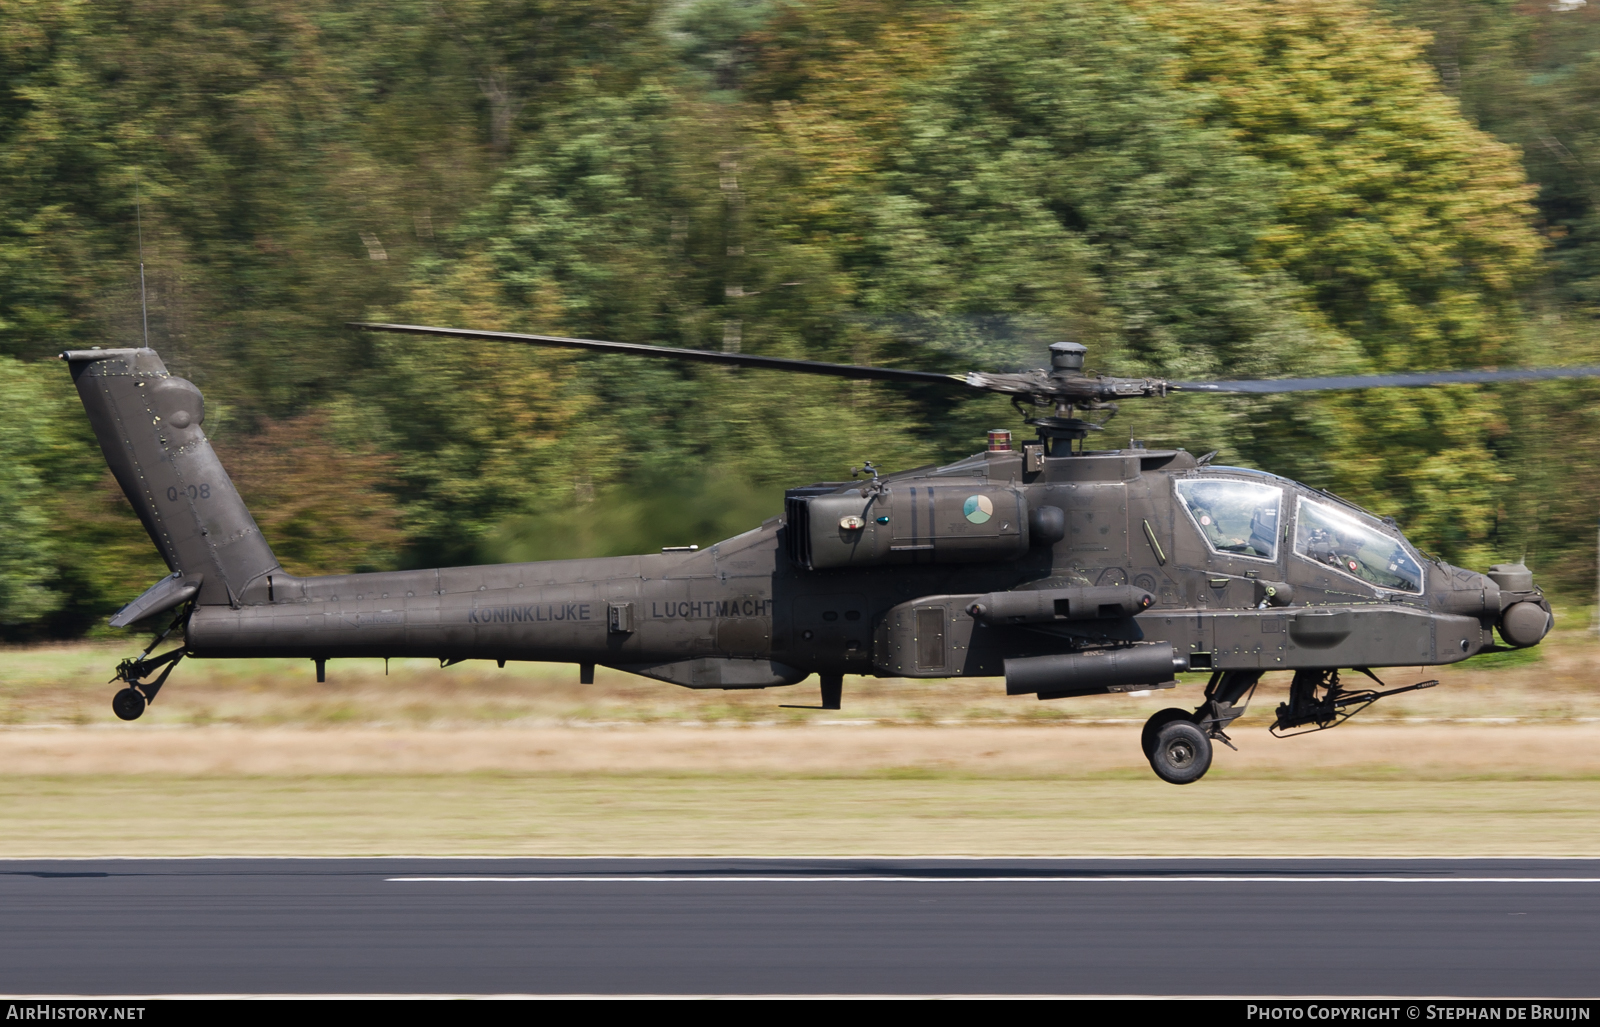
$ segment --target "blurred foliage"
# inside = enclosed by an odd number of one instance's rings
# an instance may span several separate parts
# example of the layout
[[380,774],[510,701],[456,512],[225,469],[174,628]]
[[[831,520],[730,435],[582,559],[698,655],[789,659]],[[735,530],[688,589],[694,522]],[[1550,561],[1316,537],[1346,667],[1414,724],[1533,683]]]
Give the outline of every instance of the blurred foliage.
[[1540,648],[1526,648],[1480,654],[1462,662],[1463,669],[1482,670],[1499,670],[1534,665],[1543,661],[1546,653]]
[[[1143,5],[992,2],[964,7],[884,5],[868,33],[860,27],[871,4],[853,1],[791,8],[773,39],[803,38],[810,49],[802,62],[785,52],[770,75],[769,136],[806,205],[786,212],[797,235],[825,239],[853,279],[859,305],[882,312],[1026,315],[1090,346],[1095,363],[1185,380],[1494,365],[1509,353],[1522,314],[1517,295],[1537,278],[1539,243],[1516,151],[1466,124],[1421,59],[1421,40],[1351,3],[1220,5],[1203,1]],[[1259,465],[1345,494],[1388,515],[1454,559],[1481,562],[1506,541],[1493,498],[1514,479],[1503,461],[1485,458],[1510,432],[1493,393],[1455,388],[1408,395],[1179,401],[1118,420],[1138,435],[1222,450],[1221,460]],[[967,348],[962,356],[990,364],[1021,356]],[[976,424],[955,422],[972,439]]]
[[[1272,227],[1255,240],[1254,263],[1291,275],[1317,320],[1332,331],[1317,340],[1318,373],[1493,366],[1514,355],[1522,313],[1519,297],[1536,279],[1540,241],[1531,229],[1531,195],[1513,149],[1465,123],[1421,59],[1422,37],[1388,27],[1345,3],[1264,4],[1241,9],[1184,0],[1141,7],[1179,40],[1183,85],[1202,99],[1206,123],[1227,127],[1246,150],[1281,171]],[[1485,565],[1508,543],[1521,545],[1519,526],[1501,524],[1493,498],[1515,480],[1505,461],[1483,458],[1506,447],[1512,430],[1497,394],[1485,389],[1454,388],[1279,400],[1263,405],[1303,431],[1282,432],[1266,424],[1259,439],[1235,443],[1248,460],[1343,494],[1397,519],[1422,543],[1460,561]]]
[[[1600,190],[1592,169],[1600,162],[1600,4],[1572,5],[1511,0],[1388,0],[1381,6],[1394,18],[1428,32],[1426,51],[1444,94],[1457,100],[1466,119],[1519,149],[1528,180],[1536,186],[1537,227],[1546,244],[1539,286],[1522,294],[1526,315],[1515,322],[1521,363],[1600,363],[1595,319],[1600,316]],[[1499,449],[1514,480],[1498,496],[1508,556],[1525,554],[1544,577],[1569,594],[1595,595],[1596,523],[1600,515],[1600,451],[1592,442],[1600,425],[1600,383],[1576,381],[1500,390],[1517,431]]]
[[689,68],[705,75],[703,84],[722,91],[739,88],[754,57],[760,35],[775,14],[774,0],[688,0],[667,11],[665,19],[667,38],[676,58]]
[[62,405],[28,365],[8,358],[0,359],[0,383],[11,415],[0,420],[0,514],[5,528],[0,533],[0,622],[9,625],[42,618],[60,607],[65,597],[54,587],[55,570],[46,505],[49,494],[45,465],[50,463],[53,433],[39,431],[41,426],[60,429]]
[[106,467],[72,387],[61,387],[65,376],[59,363],[30,363],[0,356],[0,401],[8,415],[0,420],[0,636],[28,633],[79,634],[101,616],[127,602],[168,571]]
[[635,480],[597,492],[594,496],[537,514],[508,520],[486,539],[478,556],[487,561],[510,562],[563,559],[575,552],[598,556],[617,556],[650,551],[664,546],[707,545],[746,532],[783,510],[782,488],[759,489],[748,477],[714,473],[705,477],[663,477],[657,480]]
[[1535,184],[1542,231],[1552,248],[1549,258],[1550,282],[1563,301],[1592,314],[1600,314],[1600,252],[1593,244],[1600,239],[1600,186],[1591,172],[1600,144],[1600,4],[1523,3],[1519,0],[1388,0],[1382,5],[1396,18],[1428,32],[1427,51],[1445,95],[1455,98],[1468,120],[1520,149],[1528,179]]
[[[213,437],[278,555],[298,573],[612,553],[714,541],[776,513],[783,486],[841,477],[864,458],[896,468],[960,456],[1016,417],[1005,402],[819,379],[350,332],[340,323],[365,318],[543,332],[950,371],[1038,365],[1048,341],[1079,339],[1103,369],[1192,380],[1594,361],[1600,222],[1588,169],[1600,129],[1600,4],[1570,12],[1504,0],[1297,0],[1293,2],[754,0],[397,3],[0,0],[0,396],[0,617],[13,631],[76,632],[154,580],[162,568],[108,480],[54,352],[138,340],[141,228],[152,346],[208,393]],[[1600,384],[1554,384],[1304,397],[1180,398],[1123,410],[1103,435],[1206,450],[1338,491],[1401,522],[1418,544],[1469,565],[1529,556],[1544,579],[1587,588],[1600,483]]]
[[228,448],[228,472],[284,568],[294,574],[309,575],[388,569],[407,543],[402,511],[390,489],[395,483],[395,456],[370,445],[338,445],[327,411],[316,411],[283,421],[263,423],[258,432]]

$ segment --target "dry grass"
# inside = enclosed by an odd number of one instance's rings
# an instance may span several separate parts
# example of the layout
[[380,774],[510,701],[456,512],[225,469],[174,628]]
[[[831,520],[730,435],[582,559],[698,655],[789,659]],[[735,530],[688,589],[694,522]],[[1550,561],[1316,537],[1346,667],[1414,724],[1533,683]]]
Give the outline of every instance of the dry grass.
[[1220,772],[1193,786],[1177,789],[1145,776],[1135,780],[990,779],[965,777],[654,777],[489,775],[284,778],[29,778],[0,780],[7,829],[0,837],[0,856],[180,855],[589,854],[715,855],[914,854],[1023,855],[1459,855],[1600,853],[1600,782],[1389,782],[1240,780]]
[[1282,742],[1242,731],[1243,753],[1221,752],[1209,777],[1184,789],[1162,784],[1143,765],[1133,728],[1095,727],[550,728],[525,730],[53,729],[0,732],[2,855],[391,854],[969,854],[973,855],[1220,854],[1600,854],[1600,726],[1372,725]]
[[[1138,724],[1097,726],[823,727],[652,727],[425,730],[359,728],[322,730],[231,728],[152,730],[136,727],[0,731],[0,764],[10,776],[95,777],[103,775],[265,777],[489,774],[632,777],[666,776],[847,778],[927,776],[1075,782],[1103,779],[1143,779],[1151,774],[1139,748]],[[1278,741],[1258,729],[1233,731],[1240,752],[1218,746],[1212,776],[1231,780],[1360,781],[1600,780],[1600,724],[1556,726],[1395,725],[1354,723],[1337,731]]]

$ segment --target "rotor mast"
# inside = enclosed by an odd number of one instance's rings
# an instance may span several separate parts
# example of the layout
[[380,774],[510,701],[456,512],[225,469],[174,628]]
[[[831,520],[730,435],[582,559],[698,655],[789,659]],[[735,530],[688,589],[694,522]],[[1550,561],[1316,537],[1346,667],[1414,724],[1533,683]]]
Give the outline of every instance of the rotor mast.
[[[1056,440],[1066,439],[1068,455],[1072,455],[1075,442],[1080,454],[1089,432],[1103,430],[1103,424],[1076,417],[1074,408],[1080,404],[1067,396],[1058,394],[1055,398],[1053,416],[1027,419],[1027,423],[1035,427],[1046,452],[1055,455]],[[1051,344],[1049,348],[1051,361],[1050,378],[1064,381],[1082,377],[1087,348],[1082,344],[1064,341]],[[1086,409],[1108,409],[1113,417],[1118,408],[1116,404],[1090,400],[1082,403]]]

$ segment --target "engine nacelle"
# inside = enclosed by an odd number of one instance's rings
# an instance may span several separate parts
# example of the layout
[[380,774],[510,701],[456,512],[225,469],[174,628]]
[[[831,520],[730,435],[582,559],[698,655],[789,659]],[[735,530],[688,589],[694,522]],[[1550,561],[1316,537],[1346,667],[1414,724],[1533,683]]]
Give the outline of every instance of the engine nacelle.
[[1022,489],[978,480],[947,483],[889,487],[881,489],[855,487],[809,495],[810,489],[791,489],[786,498],[786,547],[792,562],[812,570],[892,564],[950,564],[1005,561],[1023,556],[1029,549],[1029,510]]

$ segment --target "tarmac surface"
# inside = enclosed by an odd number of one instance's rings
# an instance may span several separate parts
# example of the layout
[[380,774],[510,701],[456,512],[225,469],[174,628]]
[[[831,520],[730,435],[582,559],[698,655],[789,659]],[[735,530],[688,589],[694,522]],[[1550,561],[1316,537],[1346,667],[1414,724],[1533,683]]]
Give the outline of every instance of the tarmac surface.
[[1591,997],[1600,991],[1600,859],[974,859],[930,858],[169,859],[0,861],[0,993],[31,996],[217,994],[910,994]]

